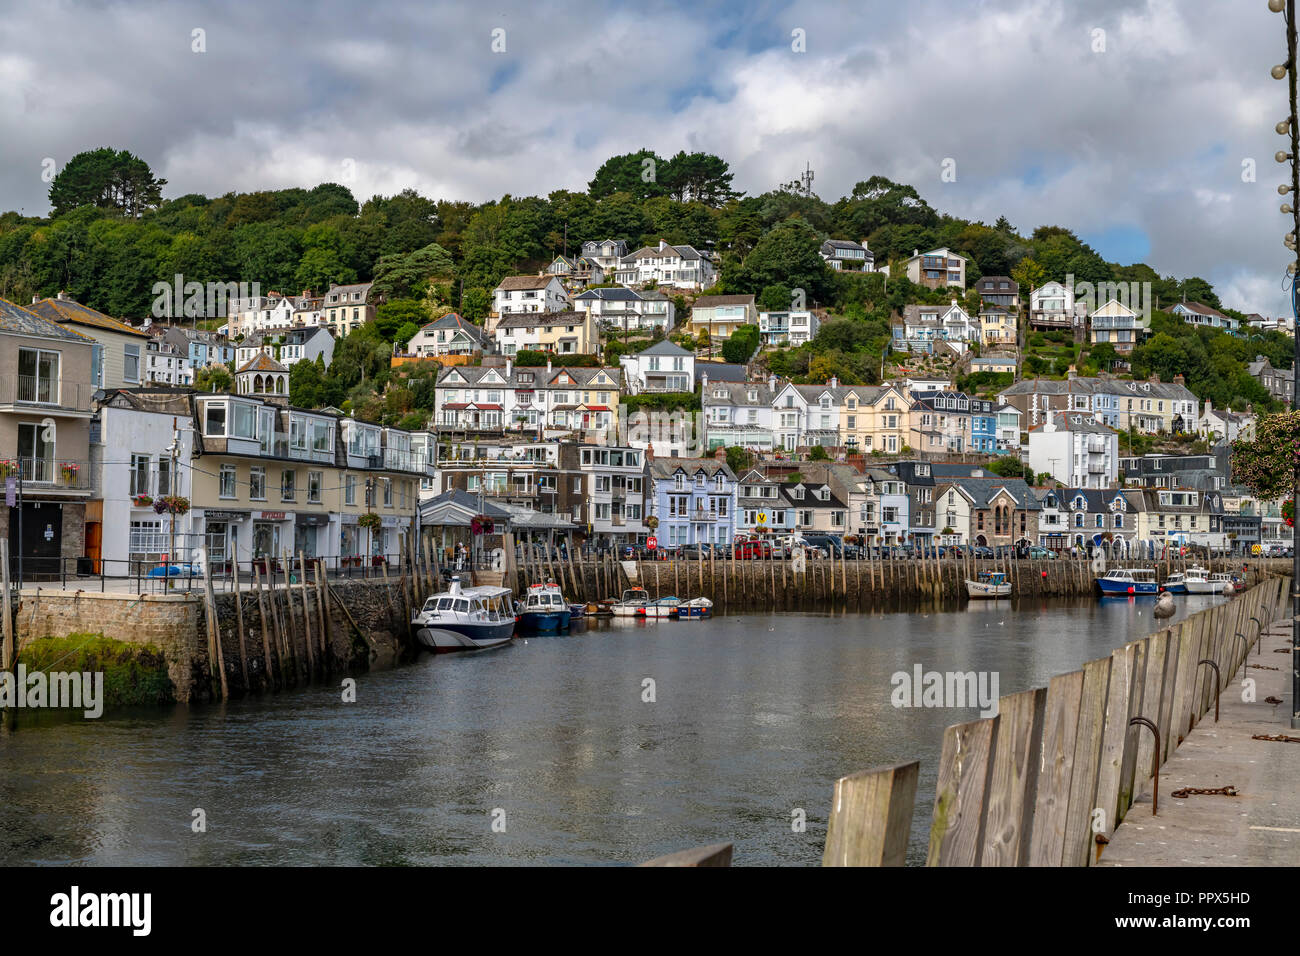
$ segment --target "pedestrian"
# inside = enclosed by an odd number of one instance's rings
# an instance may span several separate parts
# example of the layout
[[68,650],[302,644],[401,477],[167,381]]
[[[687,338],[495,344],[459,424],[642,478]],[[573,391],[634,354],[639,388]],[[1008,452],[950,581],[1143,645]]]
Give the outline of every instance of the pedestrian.
[[458,571],[463,570],[467,551],[463,542],[462,542],[457,545],[456,560],[456,567]]

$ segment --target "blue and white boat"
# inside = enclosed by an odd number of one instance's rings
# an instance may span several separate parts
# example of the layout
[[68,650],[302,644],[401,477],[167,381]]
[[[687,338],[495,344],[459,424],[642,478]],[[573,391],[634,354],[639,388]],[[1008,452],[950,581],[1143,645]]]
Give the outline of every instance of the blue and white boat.
[[681,603],[680,599],[674,596],[668,596],[660,598],[645,605],[644,610],[644,616],[648,618],[678,618],[679,607]]
[[519,631],[540,632],[551,632],[569,629],[571,617],[570,607],[564,599],[560,588],[553,581],[542,584],[535,584],[528,587],[518,617],[518,627]]
[[1155,572],[1150,569],[1117,569],[1095,579],[1096,584],[1103,596],[1114,596],[1157,595],[1159,588]]
[[706,618],[711,616],[713,603],[710,599],[701,597],[681,602],[678,606],[678,619]]
[[436,652],[488,648],[508,643],[514,635],[516,621],[510,598],[510,588],[487,586],[462,588],[459,577],[453,577],[447,591],[431,595],[413,618],[412,626],[416,639],[427,648]]

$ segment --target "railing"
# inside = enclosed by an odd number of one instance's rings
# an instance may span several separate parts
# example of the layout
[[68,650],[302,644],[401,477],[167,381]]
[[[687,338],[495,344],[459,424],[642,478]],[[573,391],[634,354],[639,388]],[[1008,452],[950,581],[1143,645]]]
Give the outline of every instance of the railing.
[[18,375],[0,379],[0,405],[26,404],[53,409],[89,411],[96,388],[88,383],[77,383],[47,379],[36,376]]
[[43,458],[0,459],[0,480],[13,476],[20,476],[23,484],[35,490],[47,491],[52,490],[93,491],[92,470],[88,461],[65,461]]

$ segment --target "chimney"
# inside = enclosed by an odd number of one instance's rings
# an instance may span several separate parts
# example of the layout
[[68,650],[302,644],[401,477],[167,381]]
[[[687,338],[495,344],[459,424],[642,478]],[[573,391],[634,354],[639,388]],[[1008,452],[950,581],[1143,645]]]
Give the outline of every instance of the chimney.
[[665,248],[667,244],[664,240],[660,239],[658,244],[658,248],[661,252]]
[[552,360],[549,356],[547,360],[546,370],[548,374],[552,374]]
[[914,258],[918,256],[919,256],[919,250],[914,248],[913,257]]
[[67,296],[65,291],[60,290],[57,294],[57,299],[61,301],[67,301]]
[[1159,373],[1154,373],[1149,377],[1149,382],[1153,384],[1161,384],[1161,379]]
[[512,367],[513,363],[511,358],[507,357],[505,369],[505,375],[508,380],[512,373]]
[[715,460],[726,462],[726,447],[721,445],[715,450],[714,456]]
[[30,303],[34,305],[39,303],[40,299],[39,295],[34,294]]
[[1077,379],[1077,369],[1073,364],[1068,367],[1067,376],[1068,380],[1074,381],[1073,380]]
[[1173,378],[1173,384],[1181,386],[1185,384],[1185,377],[1181,374],[1176,374]]
[[775,392],[777,384],[777,378],[775,374],[770,374],[768,381],[768,386],[771,391]]
[[652,442],[647,444],[645,454],[646,462],[648,463],[653,462],[655,456]]
[[708,375],[707,371],[701,372],[701,389],[702,391],[707,388],[708,382]]
[[832,376],[829,382],[830,387],[834,388],[838,386],[838,380],[837,376]]

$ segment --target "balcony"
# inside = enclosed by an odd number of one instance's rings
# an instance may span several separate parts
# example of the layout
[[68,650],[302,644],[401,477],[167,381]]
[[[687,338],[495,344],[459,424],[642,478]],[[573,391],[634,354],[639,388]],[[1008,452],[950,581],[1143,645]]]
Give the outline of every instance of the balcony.
[[717,512],[703,509],[696,509],[690,513],[690,521],[695,522],[714,522],[718,521],[720,516]]
[[0,459],[0,479],[6,479],[11,476],[19,477],[24,491],[45,493],[52,492],[90,493],[93,489],[92,472],[89,461],[71,461],[46,458],[32,458],[24,457],[20,459]]
[[80,417],[89,416],[92,397],[97,389],[88,383],[61,382],[27,375],[18,375],[0,379],[0,408],[11,411],[16,409],[54,415],[69,414]]

